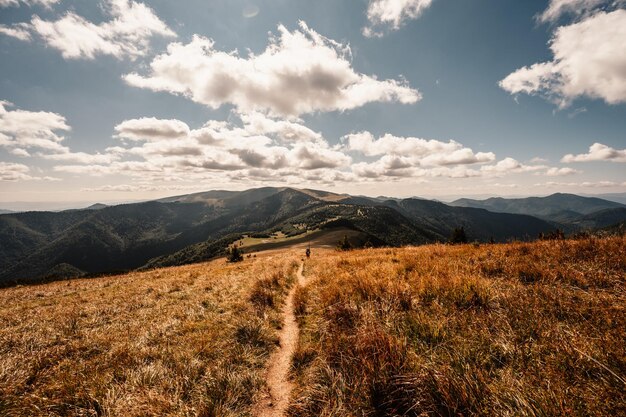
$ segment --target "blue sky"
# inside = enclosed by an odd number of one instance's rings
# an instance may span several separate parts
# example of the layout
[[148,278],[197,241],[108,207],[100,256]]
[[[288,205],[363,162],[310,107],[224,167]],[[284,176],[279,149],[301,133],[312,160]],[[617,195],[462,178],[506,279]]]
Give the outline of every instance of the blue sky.
[[464,195],[546,195],[554,192],[601,193],[626,191],[626,15],[623,2],[595,0],[478,0],[246,1],[241,0],[142,1],[0,0],[0,157],[0,202],[65,202],[126,201],[218,188],[241,189],[265,185],[284,185],[372,195],[419,196],[441,198]]

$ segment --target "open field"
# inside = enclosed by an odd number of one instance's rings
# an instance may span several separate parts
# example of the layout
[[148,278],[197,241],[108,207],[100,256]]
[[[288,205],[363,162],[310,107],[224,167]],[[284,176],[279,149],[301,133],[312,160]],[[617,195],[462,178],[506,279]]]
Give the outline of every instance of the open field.
[[305,238],[314,233],[319,231],[316,229],[314,230],[307,230],[300,234],[292,236],[288,236],[281,232],[277,232],[272,234],[267,237],[256,237],[246,236],[238,242],[239,247],[244,248],[265,244],[275,244],[290,243],[294,240],[297,240]]
[[266,361],[277,342],[277,329],[281,324],[281,305],[298,265],[293,256],[285,256],[270,262],[253,260],[230,266],[223,259],[208,263],[98,279],[69,281],[0,290],[0,416],[106,415],[111,416],[240,416],[248,414],[258,392],[264,385],[264,372]]
[[[293,287],[304,246],[269,250],[235,265],[223,260],[97,279],[65,281],[0,290],[0,416],[250,416],[267,407],[277,416],[433,416],[504,415],[537,416],[568,415],[624,415],[626,411],[626,238],[614,238],[485,245],[433,245],[392,249],[370,249],[342,252],[319,247],[305,263],[300,286]],[[286,413],[276,411],[284,401],[267,393],[292,391]],[[289,342],[279,348],[278,339],[286,334]]]
[[239,246],[247,253],[284,249],[303,249],[309,247],[321,249],[334,249],[345,236],[356,242],[363,242],[368,239],[364,233],[354,230],[346,228],[335,228],[331,229],[315,230],[292,237],[280,237],[276,239],[270,238],[247,238],[243,239],[243,246]]
[[506,415],[527,416],[584,415],[626,415],[626,242],[623,238],[550,241],[523,244],[442,246],[438,245],[399,249],[363,250],[315,257],[306,265],[307,287],[296,292],[295,308],[302,329],[300,344],[294,356],[292,372],[297,384],[289,416],[415,416]]

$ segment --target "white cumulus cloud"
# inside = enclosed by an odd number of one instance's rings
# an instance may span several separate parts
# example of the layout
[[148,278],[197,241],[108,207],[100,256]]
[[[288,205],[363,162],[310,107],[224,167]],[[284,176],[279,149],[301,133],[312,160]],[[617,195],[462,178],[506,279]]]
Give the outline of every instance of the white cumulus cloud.
[[27,41],[31,40],[31,35],[28,24],[17,24],[9,27],[5,25],[0,25],[0,34],[18,39],[22,41]]
[[28,175],[29,169],[26,165],[14,163],[0,162],[0,181],[15,181],[21,179],[26,179],[31,177]]
[[543,165],[526,165],[510,157],[507,157],[493,165],[488,165],[481,167],[481,171],[485,173],[492,174],[496,176],[502,175],[506,173],[517,173],[537,171],[542,170],[548,168]]
[[246,126],[246,130],[253,134],[260,134],[269,133],[276,134],[283,142],[323,142],[322,135],[301,124],[286,120],[277,120],[267,117],[261,113],[255,112],[252,113],[239,115]]
[[31,157],[29,150],[36,149],[35,157],[55,161],[83,163],[110,163],[118,158],[117,155],[107,154],[90,154],[83,152],[73,152],[61,143],[66,139],[57,132],[67,132],[71,130],[64,117],[56,113],[40,111],[36,112],[18,109],[11,110],[12,104],[5,101],[0,101],[0,146],[8,149],[9,153],[21,157]]
[[286,176],[303,178],[307,172],[316,171],[319,178],[328,178],[329,174],[320,171],[346,168],[352,162],[351,157],[332,147],[321,135],[296,122],[270,119],[260,113],[239,116],[240,124],[211,120],[200,128],[192,129],[183,121],[145,118],[127,120],[115,126],[116,138],[123,142],[129,139],[130,143],[108,148],[105,154],[61,156],[49,156],[47,158],[78,163],[58,165],[54,168],[58,172],[95,175],[124,174],[140,178],[154,178],[160,180],[173,177],[198,178],[210,173],[225,175],[232,173],[239,178],[263,176],[279,177]]
[[15,181],[34,180],[55,181],[59,179],[52,177],[44,177],[34,176],[30,175],[30,168],[23,164],[4,162],[0,162],[0,181]]
[[358,177],[371,180],[378,179],[400,178],[441,177],[445,178],[502,177],[507,175],[536,172],[542,172],[548,175],[564,175],[569,172],[569,168],[552,168],[542,164],[534,164],[528,165],[509,157],[496,162],[496,155],[491,152],[475,152],[471,149],[455,141],[428,140],[411,137],[399,137],[386,134],[377,139],[369,132],[360,132],[347,135],[342,138],[344,151],[359,153],[367,157],[381,157],[373,162],[359,162],[351,165],[352,172]]
[[242,114],[259,111],[275,116],[294,117],[303,114],[321,111],[341,111],[353,109],[372,102],[398,102],[408,104],[417,102],[421,97],[418,91],[408,86],[404,81],[382,80],[356,72],[350,63],[350,47],[324,37],[300,22],[300,30],[289,31],[282,25],[278,26],[279,35],[271,37],[267,48],[260,54],[256,55],[250,52],[244,57],[236,51],[228,52],[217,50],[213,40],[196,35],[189,44],[173,43],[168,46],[167,52],[156,57],[151,63],[148,76],[132,73],[124,77],[127,83],[137,87],[183,95],[194,101],[215,109],[225,104],[233,104]]
[[141,118],[124,121],[115,127],[118,137],[126,138],[137,141],[146,140],[152,140],[156,141],[164,139],[172,139],[185,137],[189,135],[190,129],[186,123],[178,120],[168,120],[152,118]]
[[39,111],[35,112],[18,109],[11,111],[12,104],[5,101],[0,101],[0,146],[8,148],[19,148],[24,151],[29,148],[38,148],[53,152],[64,152],[68,150],[60,143],[65,139],[56,132],[60,131],[69,131],[70,127],[68,126],[64,117],[56,113]]
[[60,51],[63,57],[69,59],[93,59],[97,55],[110,55],[120,59],[126,57],[134,58],[144,55],[148,52],[151,38],[155,36],[176,37],[175,33],[155,14],[153,10],[144,4],[130,0],[106,0],[106,10],[111,17],[111,20],[96,24],[70,11],[58,20],[46,20],[34,15],[30,23],[22,23],[9,27],[0,27],[0,33],[23,40],[30,40],[33,35],[38,35],[48,46]]
[[607,104],[616,104],[626,102],[626,32],[626,10],[619,9],[611,12],[598,12],[587,17],[579,22],[557,28],[550,42],[550,48],[554,56],[553,61],[538,63],[519,69],[509,75],[499,83],[500,87],[512,94],[520,93],[543,96],[552,101],[562,108],[569,106],[576,98],[586,97],[604,100]]
[[59,3],[61,0],[0,0],[0,7],[16,7],[22,4],[29,6],[37,6],[35,5],[43,6],[47,8],[51,8],[55,4]]
[[359,152],[366,156],[390,155],[403,157],[414,166],[432,166],[486,163],[495,160],[495,154],[479,152],[475,153],[461,144],[452,140],[447,142],[430,139],[430,140],[412,137],[402,137],[386,134],[377,139],[368,131],[346,135],[343,139],[346,150]]
[[578,162],[604,161],[619,162],[626,162],[626,149],[618,150],[600,143],[595,143],[589,147],[589,153],[576,155],[572,154],[565,155],[561,161],[565,163]]
[[583,15],[588,13],[600,6],[611,2],[611,0],[550,0],[548,7],[537,17],[539,21],[543,23],[556,21],[562,16],[566,14],[571,14],[577,16]]
[[574,168],[565,167],[561,168],[553,167],[547,170],[545,174],[547,176],[553,177],[560,176],[565,176],[577,174],[581,173],[581,171],[573,169]]
[[433,0],[370,0],[367,10],[367,17],[370,25],[363,29],[363,34],[368,37],[377,36],[382,36],[384,33],[384,29],[398,30],[406,20],[418,19],[425,10],[431,6]]

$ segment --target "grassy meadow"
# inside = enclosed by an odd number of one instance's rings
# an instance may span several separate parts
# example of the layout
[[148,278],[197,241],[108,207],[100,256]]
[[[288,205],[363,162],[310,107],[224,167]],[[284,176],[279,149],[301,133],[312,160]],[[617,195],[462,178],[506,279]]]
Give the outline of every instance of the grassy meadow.
[[[294,388],[286,415],[293,417],[316,416],[626,416],[626,237],[484,245],[428,245],[419,247],[368,249],[344,252],[316,249],[304,267],[306,286],[295,289],[294,309],[300,328],[300,340],[291,361],[290,377]],[[277,335],[283,320],[281,309],[303,254],[301,249],[268,252],[232,265],[224,260],[88,280],[84,279],[0,289],[0,416],[249,416],[267,386],[265,375],[271,353],[277,349]]]
[[626,415],[626,238],[613,238],[492,245],[430,246],[396,249],[361,250],[315,257],[306,265],[307,287],[296,292],[296,313],[302,329],[299,346],[292,360],[292,374],[297,384],[288,414],[293,417],[316,416],[609,416]]
[[288,256],[270,261],[255,259],[233,265],[221,260],[208,263],[88,280],[65,281],[35,286],[18,287],[0,290],[0,416],[244,416],[249,413],[255,397],[264,384],[264,371],[269,354],[277,346],[276,330],[281,324],[280,308],[298,263]]

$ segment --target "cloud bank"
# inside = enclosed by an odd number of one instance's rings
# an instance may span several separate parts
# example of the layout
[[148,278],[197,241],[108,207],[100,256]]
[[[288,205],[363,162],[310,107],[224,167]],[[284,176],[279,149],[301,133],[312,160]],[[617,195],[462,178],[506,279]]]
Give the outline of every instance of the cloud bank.
[[[147,117],[125,120],[114,126],[116,145],[107,148],[101,153],[74,152],[62,144],[64,137],[60,134],[71,130],[63,116],[49,112],[34,112],[11,108],[10,103],[0,101],[0,145],[18,158],[38,158],[53,162],[53,172],[79,176],[128,176],[136,183],[132,186],[116,187],[115,183],[101,191],[150,190],[159,185],[174,183],[180,186],[200,181],[253,184],[265,181],[290,185],[314,184],[330,186],[353,183],[387,183],[401,181],[415,184],[438,178],[495,178],[528,173],[549,177],[572,175],[580,172],[568,167],[552,167],[545,165],[545,160],[536,160],[527,165],[509,156],[497,161],[494,152],[476,152],[453,139],[446,141],[383,134],[379,138],[367,131],[352,133],[342,137],[337,145],[331,145],[323,135],[304,125],[301,121],[275,118],[259,112],[239,114],[234,112],[228,121],[210,120],[198,128],[193,128],[181,120]],[[626,150],[615,150],[599,144],[591,146],[590,155],[564,156],[563,162],[598,160],[626,161]],[[7,163],[2,168],[2,180],[11,181],[55,178],[32,176],[25,164]]]
[[120,146],[108,148],[105,155],[115,156],[111,164],[95,163],[57,165],[54,171],[75,174],[105,175],[121,174],[144,180],[167,181],[184,181],[219,177],[223,180],[233,180],[273,178],[288,181],[300,181],[304,178],[315,178],[320,181],[333,181],[341,175],[336,170],[346,169],[352,161],[350,157],[329,144],[321,135],[296,122],[270,119],[259,113],[239,115],[239,122],[223,122],[213,120],[194,130],[182,121],[151,118],[129,119],[115,126],[115,136],[120,142]]

